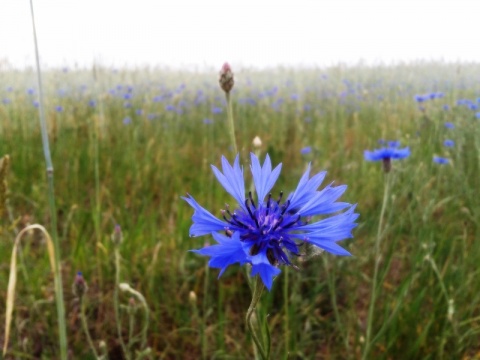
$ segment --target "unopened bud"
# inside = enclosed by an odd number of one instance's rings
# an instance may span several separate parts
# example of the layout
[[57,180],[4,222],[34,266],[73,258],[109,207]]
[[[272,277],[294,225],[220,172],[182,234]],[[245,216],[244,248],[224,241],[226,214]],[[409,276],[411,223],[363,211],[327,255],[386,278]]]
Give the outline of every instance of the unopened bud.
[[190,304],[194,306],[196,305],[197,299],[196,293],[194,291],[190,291],[188,296]]
[[224,63],[219,73],[219,82],[220,86],[227,94],[230,92],[234,85],[234,78],[233,73],[229,64],[228,63]]
[[82,272],[77,272],[74,282],[72,286],[72,291],[74,295],[75,296],[81,299],[88,289],[88,287],[84,278]]
[[116,224],[118,225],[115,225],[114,231],[111,237],[114,244],[118,246],[119,245],[123,242],[123,236],[120,225]]
[[125,291],[129,291],[131,288],[129,284],[127,283],[120,283],[119,286],[120,290]]
[[252,142],[254,148],[260,148],[262,146],[262,142],[259,136],[255,136],[255,137]]

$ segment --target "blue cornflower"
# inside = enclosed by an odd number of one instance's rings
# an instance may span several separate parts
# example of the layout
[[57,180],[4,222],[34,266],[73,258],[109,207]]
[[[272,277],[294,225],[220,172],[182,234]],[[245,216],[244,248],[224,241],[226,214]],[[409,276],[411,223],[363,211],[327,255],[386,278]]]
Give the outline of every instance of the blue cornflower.
[[449,159],[441,157],[435,156],[434,155],[433,160],[434,162],[442,165],[447,164],[449,163]]
[[453,147],[455,144],[456,143],[452,140],[448,139],[444,141],[443,145],[446,147]]
[[310,146],[309,146],[302,148],[300,152],[301,152],[302,155],[306,155],[310,153],[311,153],[312,150]]
[[[221,269],[220,277],[229,265],[237,263],[241,265],[248,263],[252,265],[251,276],[259,275],[266,287],[270,290],[274,279],[280,272],[279,265],[292,265],[290,259],[291,255],[302,256],[301,246],[307,244],[313,245],[336,255],[352,255],[347,251],[335,243],[341,240],[352,237],[351,230],[356,227],[355,221],[359,215],[354,212],[356,206],[343,202],[336,202],[346,189],[345,185],[335,187],[328,185],[320,191],[316,191],[325,177],[327,172],[319,173],[310,178],[310,164],[302,177],[295,191],[282,202],[283,192],[275,201],[270,192],[280,174],[282,163],[273,169],[268,154],[262,167],[256,155],[251,154],[251,168],[257,196],[256,202],[251,193],[246,198],[243,170],[240,166],[238,154],[232,165],[222,156],[222,171],[212,165],[213,172],[225,190],[238,202],[238,207],[231,212],[227,206],[222,212],[223,221],[219,219],[198,204],[192,196],[183,197],[195,210],[192,218],[193,224],[190,229],[190,236],[199,236],[211,234],[218,244],[191,251],[210,257],[209,266]],[[334,214],[317,221],[312,221],[312,216]],[[345,209],[343,213],[336,213]]]
[[55,110],[57,111],[55,112],[63,112],[63,107],[59,105],[60,106],[56,106]]
[[449,122],[447,122],[443,125],[448,129],[453,129],[455,127],[453,123]]
[[364,150],[364,158],[368,161],[383,161],[384,172],[389,172],[391,168],[391,159],[397,160],[398,159],[402,159],[408,157],[410,154],[410,150],[408,146],[402,149],[399,148],[401,142],[397,141],[389,141],[388,146],[373,150],[374,151]]
[[476,119],[480,119],[480,112],[478,112],[475,114],[476,118]]

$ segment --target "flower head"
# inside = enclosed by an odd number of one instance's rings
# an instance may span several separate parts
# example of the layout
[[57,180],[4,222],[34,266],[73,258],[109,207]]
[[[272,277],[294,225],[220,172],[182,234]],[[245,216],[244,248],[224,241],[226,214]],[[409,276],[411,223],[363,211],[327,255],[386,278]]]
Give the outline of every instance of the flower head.
[[434,156],[433,159],[434,162],[439,164],[444,165],[449,163],[449,159],[448,158],[438,157],[439,156]]
[[[250,192],[246,197],[243,170],[239,163],[238,155],[232,165],[222,156],[222,171],[212,165],[213,172],[225,190],[238,202],[238,207],[231,211],[228,206],[222,212],[223,221],[219,219],[198,204],[191,195],[183,198],[194,208],[193,223],[190,229],[190,236],[212,235],[217,244],[192,251],[199,254],[212,257],[209,262],[210,267],[221,269],[220,277],[228,266],[237,263],[241,265],[248,263],[252,265],[251,276],[259,275],[266,287],[270,290],[274,279],[280,272],[279,265],[292,265],[291,256],[302,256],[302,246],[309,244],[337,255],[351,255],[347,251],[335,243],[341,240],[352,237],[351,230],[355,227],[358,214],[354,212],[356,205],[337,201],[347,188],[345,185],[335,187],[330,184],[321,190],[317,190],[327,174],[322,172],[310,177],[310,164],[300,180],[295,191],[284,199],[282,191],[275,200],[270,192],[280,174],[281,164],[273,169],[268,154],[262,166],[255,154],[251,154],[251,170],[256,191],[256,200]],[[324,218],[312,221],[312,217],[319,215]]]
[[448,139],[444,141],[443,145],[446,147],[454,147],[455,143],[453,140]]
[[391,159],[397,160],[398,159],[402,159],[408,157],[410,154],[410,150],[408,146],[402,149],[399,148],[400,144],[398,141],[389,141],[387,146],[372,151],[366,150],[364,152],[364,158],[368,161],[383,161],[384,168],[385,172],[389,172],[391,168]]
[[230,92],[234,85],[234,78],[232,70],[228,62],[224,63],[219,73],[219,82],[220,86],[227,94]]

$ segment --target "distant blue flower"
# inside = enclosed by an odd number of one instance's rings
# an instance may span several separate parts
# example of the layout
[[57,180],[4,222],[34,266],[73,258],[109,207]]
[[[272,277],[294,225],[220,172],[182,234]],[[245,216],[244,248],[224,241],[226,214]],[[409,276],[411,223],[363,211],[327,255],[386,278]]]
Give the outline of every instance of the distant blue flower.
[[417,103],[421,103],[425,101],[427,98],[425,96],[421,95],[415,95],[414,98]]
[[153,113],[149,113],[147,116],[147,119],[150,120],[155,120],[153,119],[157,118],[157,114]]
[[301,152],[302,155],[305,155],[311,153],[312,150],[310,146],[302,148],[300,152]]
[[399,142],[395,141],[391,141],[387,147],[383,147],[379,149],[376,149],[372,151],[366,150],[364,152],[364,158],[368,161],[377,161],[387,159],[402,159],[407,157],[410,155],[410,151],[409,146],[399,150]]
[[28,88],[27,90],[27,94],[29,95],[33,95],[35,92],[36,91],[32,88]]
[[8,86],[6,89],[7,92],[12,92],[14,90],[12,86]]
[[477,119],[480,119],[480,112],[477,112],[475,115]]
[[368,161],[383,161],[383,167],[385,172],[389,172],[391,168],[391,159],[396,160],[405,158],[410,155],[410,150],[408,146],[402,149],[399,148],[400,143],[397,141],[389,141],[388,146],[373,150],[374,151],[364,150],[364,158]]
[[449,159],[441,157],[435,156],[434,155],[433,160],[434,162],[442,165],[447,164],[449,163]]
[[143,110],[141,109],[136,109],[135,113],[137,113],[135,114],[139,116],[143,115]]
[[56,106],[55,108],[56,112],[63,112],[63,107],[61,106]]
[[473,111],[474,111],[478,110],[478,106],[477,105],[472,103],[472,104],[469,105],[469,109]]
[[455,128],[454,124],[450,122],[447,122],[443,125],[448,129],[453,129]]
[[222,111],[222,108],[218,107],[213,107],[212,106],[211,111],[214,114],[218,114],[222,113],[223,109]]
[[445,104],[444,106],[443,104],[443,110],[448,111],[450,109],[449,105]]
[[126,100],[130,100],[133,96],[131,93],[127,93],[123,95],[123,98]]
[[444,141],[443,145],[447,147],[453,147],[455,144],[453,140],[450,140],[448,139]]
[[[238,155],[232,165],[222,156],[222,171],[212,166],[213,171],[218,180],[225,189],[238,203],[238,207],[232,211],[227,207],[222,212],[223,221],[219,219],[197,203],[191,195],[182,198],[194,208],[193,223],[190,229],[190,236],[212,235],[217,244],[192,251],[210,257],[209,266],[220,269],[220,277],[229,265],[237,263],[241,265],[248,263],[252,265],[251,276],[259,275],[266,287],[270,290],[274,279],[280,272],[279,265],[292,265],[290,258],[294,256],[302,256],[302,245],[310,244],[337,255],[351,255],[347,251],[335,243],[341,240],[352,237],[351,230],[356,227],[358,214],[354,212],[356,205],[337,201],[347,188],[345,185],[335,187],[328,185],[320,191],[316,191],[326,176],[326,172],[319,173],[310,178],[310,164],[302,177],[295,191],[282,203],[282,192],[277,200],[272,199],[271,190],[280,174],[282,164],[273,169],[268,154],[262,167],[256,155],[251,154],[251,168],[257,196],[256,202],[250,192],[246,198],[243,172]],[[323,215],[321,220],[312,221],[312,216]]]
[[89,104],[90,107],[95,107],[96,105],[96,101],[94,100],[90,100],[88,104]]
[[132,120],[128,115],[127,118],[126,116],[123,120],[123,124],[125,125],[127,125],[131,124]]
[[38,108],[39,106],[39,102],[37,101],[33,101],[32,104],[35,108]]
[[127,101],[127,102],[124,103],[124,108],[131,108],[132,106],[132,104],[131,103]]
[[168,111],[176,111],[176,109],[174,105],[169,104],[165,106],[165,110]]
[[209,118],[205,118],[203,121],[204,124],[212,124],[213,122],[213,120]]
[[290,99],[294,101],[299,100],[300,96],[298,94],[294,93],[295,94],[291,94]]
[[4,105],[10,104],[11,102],[12,101],[8,98],[3,98],[2,102],[3,102]]

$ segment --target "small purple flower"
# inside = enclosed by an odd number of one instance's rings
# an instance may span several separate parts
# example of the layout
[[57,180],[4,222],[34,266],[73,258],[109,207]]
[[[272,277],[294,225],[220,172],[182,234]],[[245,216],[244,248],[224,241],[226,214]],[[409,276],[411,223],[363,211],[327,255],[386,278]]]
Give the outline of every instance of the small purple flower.
[[60,106],[56,106],[55,110],[57,111],[55,112],[63,112],[63,110],[64,110],[62,106],[58,105]]
[[449,163],[449,159],[441,157],[435,156],[434,155],[433,160],[434,162],[439,164],[444,165]]
[[211,110],[212,114],[219,114],[223,112],[223,109],[219,107],[212,107]]
[[141,109],[136,109],[135,113],[137,114],[135,115],[142,116],[143,114],[143,110]]
[[176,107],[173,105],[169,104],[165,106],[165,110],[168,111],[176,111]]
[[450,110],[450,109],[449,105],[445,104],[444,106],[443,104],[443,110],[446,111]]
[[132,120],[128,115],[127,118],[126,116],[123,120],[123,124],[125,125],[127,125],[131,124]]
[[475,114],[476,118],[476,119],[480,119],[480,112],[478,112]]
[[33,101],[32,104],[35,108],[39,108],[40,105],[38,101]]
[[203,118],[203,123],[206,124],[212,124],[213,122],[213,120],[209,118],[205,118],[204,120]]
[[36,91],[32,88],[28,88],[27,90],[27,94],[29,95],[33,95],[35,92]]
[[93,99],[89,101],[88,105],[93,108],[96,107],[96,100],[93,100]]
[[450,122],[447,122],[444,124],[445,128],[449,129],[453,129],[455,128],[454,124]]
[[132,106],[133,105],[129,102],[125,102],[124,104],[124,108],[131,108]]
[[389,172],[391,169],[391,160],[397,160],[405,158],[410,155],[410,150],[408,146],[402,149],[399,148],[400,144],[398,141],[389,141],[387,146],[372,151],[366,150],[364,152],[364,156],[365,160],[370,161],[383,161],[383,167],[385,172]]
[[[212,165],[214,174],[223,187],[239,203],[235,209],[230,210],[228,206],[221,212],[223,220],[218,218],[197,203],[191,195],[182,198],[195,210],[192,217],[193,224],[190,228],[190,237],[212,235],[217,244],[191,251],[209,257],[209,266],[220,269],[220,277],[227,267],[236,263],[242,264],[251,264],[251,276],[259,275],[267,289],[271,290],[274,278],[280,274],[280,265],[293,265],[291,259],[302,255],[306,246],[314,246],[336,255],[352,255],[336,243],[352,236],[352,230],[357,226],[355,222],[359,215],[355,211],[356,205],[337,201],[347,188],[345,185],[335,187],[328,185],[320,191],[317,190],[326,176],[326,172],[319,173],[310,178],[310,164],[302,177],[296,189],[283,201],[283,192],[276,200],[272,196],[271,191],[280,174],[282,163],[273,169],[268,154],[262,166],[256,155],[251,154],[251,170],[256,191],[256,200],[251,191],[246,197],[243,170],[236,156],[233,166],[222,156],[222,171]],[[317,215],[322,215],[320,221]]]
[[302,155],[306,155],[310,153],[311,153],[312,149],[310,146],[309,146],[302,148],[300,152],[301,152]]
[[443,145],[446,147],[454,147],[455,144],[453,140],[448,139],[444,141]]
[[11,100],[8,98],[3,98],[2,102],[5,106],[6,105],[11,103]]
[[416,95],[415,94],[414,99],[417,103],[422,103],[426,100],[425,96],[421,95]]

